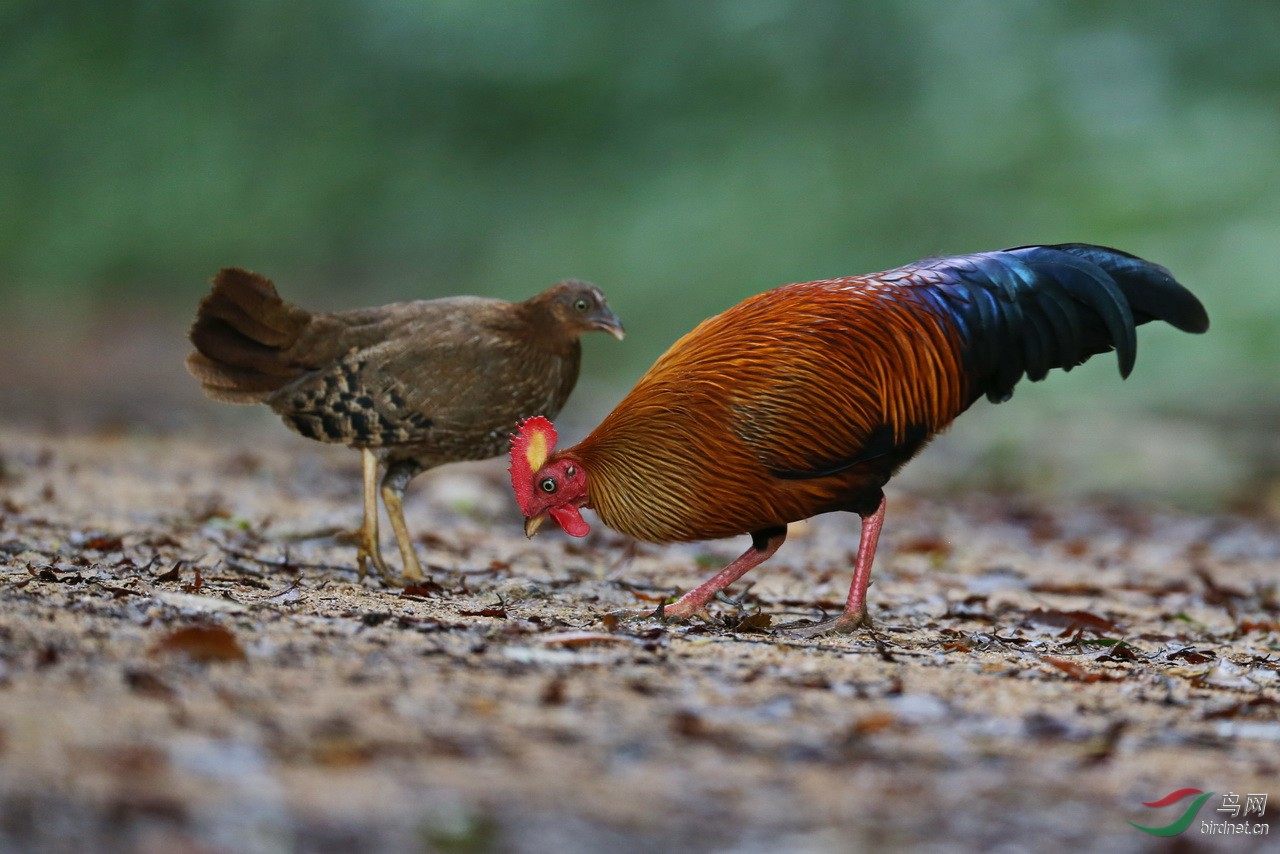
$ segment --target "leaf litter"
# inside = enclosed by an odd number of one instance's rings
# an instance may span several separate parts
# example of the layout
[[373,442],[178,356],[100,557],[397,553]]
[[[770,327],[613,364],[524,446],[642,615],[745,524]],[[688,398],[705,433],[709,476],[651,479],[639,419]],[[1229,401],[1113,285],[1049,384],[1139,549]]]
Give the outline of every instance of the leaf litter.
[[[155,436],[126,447],[113,437],[49,438],[8,432],[4,457],[17,463],[48,455],[39,477],[9,478],[0,507],[0,641],[1,806],[72,814],[103,846],[149,832],[160,848],[204,841],[218,824],[240,842],[280,833],[313,850],[354,838],[391,851],[451,810],[483,828],[491,850],[532,850],[537,833],[572,826],[577,849],[684,850],[688,839],[728,846],[821,831],[837,850],[936,844],[981,851],[994,839],[1095,848],[1101,834],[1123,840],[1136,805],[1166,783],[1262,790],[1279,775],[1280,640],[1275,591],[1276,525],[1256,520],[1203,520],[1166,511],[1093,505],[1038,506],[1026,498],[975,494],[942,501],[910,495],[886,527],[870,593],[872,626],[852,636],[799,639],[778,626],[841,607],[857,523],[833,515],[802,525],[781,552],[711,606],[708,616],[680,626],[625,614],[653,610],[734,556],[738,543],[633,548],[605,533],[582,544],[551,536],[525,541],[516,516],[460,515],[413,493],[407,506],[430,579],[406,588],[356,583],[353,550],[314,532],[349,529],[358,515],[359,474],[349,455],[275,439],[255,443],[251,456],[222,437],[194,442]],[[252,808],[266,790],[190,769],[205,746],[272,790],[279,809]],[[502,474],[482,465],[449,467],[420,479],[475,477],[500,494]],[[1171,559],[1169,541],[1185,542],[1188,525],[1210,533]],[[899,792],[932,822],[904,822]],[[23,842],[54,838],[55,826],[28,825]],[[82,780],[75,763],[84,756],[106,757]]]

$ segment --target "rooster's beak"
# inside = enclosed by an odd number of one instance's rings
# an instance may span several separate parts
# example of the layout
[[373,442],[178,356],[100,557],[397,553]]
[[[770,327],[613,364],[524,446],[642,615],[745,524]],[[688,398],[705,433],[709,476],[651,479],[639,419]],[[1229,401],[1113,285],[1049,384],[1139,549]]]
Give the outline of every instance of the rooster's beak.
[[524,529],[527,538],[533,538],[541,526],[547,519],[547,514],[543,513],[533,517],[526,518]]

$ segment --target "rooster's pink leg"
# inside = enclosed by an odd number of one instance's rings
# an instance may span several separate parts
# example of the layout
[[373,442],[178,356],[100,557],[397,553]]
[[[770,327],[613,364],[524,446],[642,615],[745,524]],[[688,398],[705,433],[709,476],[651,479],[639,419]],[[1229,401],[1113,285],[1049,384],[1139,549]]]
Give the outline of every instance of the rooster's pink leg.
[[875,511],[869,516],[862,517],[861,537],[854,567],[854,575],[843,613],[834,619],[796,630],[801,636],[810,637],[830,632],[843,633],[852,632],[866,620],[866,591],[870,581],[871,569],[886,508],[883,496]]
[[715,595],[749,571],[772,556],[784,542],[786,535],[786,527],[752,533],[753,543],[748,550],[710,579],[682,596],[675,602],[660,609],[662,617],[675,620],[685,620],[700,612]]

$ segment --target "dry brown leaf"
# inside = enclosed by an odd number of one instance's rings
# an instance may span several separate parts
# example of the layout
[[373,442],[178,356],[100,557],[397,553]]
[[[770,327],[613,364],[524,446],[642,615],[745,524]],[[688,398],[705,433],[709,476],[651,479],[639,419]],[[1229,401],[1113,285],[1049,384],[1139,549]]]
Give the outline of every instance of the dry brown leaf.
[[124,673],[125,683],[135,692],[155,699],[168,700],[175,698],[175,691],[153,673],[143,669],[127,668]]
[[121,537],[100,534],[89,537],[81,544],[83,549],[101,551],[117,551],[123,547],[123,542]]
[[1120,627],[1113,621],[1101,616],[1082,610],[1063,611],[1056,609],[1048,609],[1036,608],[1027,613],[1027,620],[1041,624],[1064,628],[1064,635],[1085,628],[1108,633],[1121,631]]
[[658,603],[665,602],[671,597],[666,594],[653,594],[645,593],[632,587],[626,586],[627,591],[638,600],[648,602],[656,602]]
[[896,716],[890,711],[879,711],[867,714],[857,720],[850,729],[851,734],[862,735],[882,731],[891,727],[896,723]]
[[598,644],[622,644],[633,645],[638,642],[636,638],[624,635],[585,631],[570,631],[543,635],[538,639],[544,644],[550,646],[577,647]]
[[214,625],[194,625],[178,629],[170,633],[152,648],[152,655],[171,654],[183,655],[195,662],[210,663],[236,661],[245,661],[247,656],[232,632],[222,626]]
[[155,577],[153,581],[160,582],[168,582],[178,580],[180,576],[181,562],[175,562],[173,566],[167,571]]
[[556,676],[546,683],[539,696],[541,706],[560,706],[565,704],[567,700],[566,684],[563,678]]
[[1276,710],[1280,705],[1280,701],[1264,696],[1260,696],[1233,704],[1227,707],[1205,712],[1201,718],[1205,720],[1224,719],[1233,719],[1244,716],[1250,716],[1253,712],[1263,709],[1269,710],[1270,714],[1264,713],[1257,717],[1264,718],[1274,718],[1278,717]]
[[941,537],[926,534],[905,540],[897,545],[897,552],[901,554],[929,554],[944,557],[950,554],[953,549],[951,543]]
[[772,617],[764,613],[756,613],[743,618],[734,626],[733,630],[739,632],[761,632],[767,630],[772,624]]
[[1105,674],[1094,673],[1089,671],[1077,663],[1068,660],[1046,655],[1041,656],[1041,660],[1063,672],[1073,679],[1083,682],[1117,681],[1117,677]]
[[370,746],[351,736],[333,735],[316,739],[310,749],[310,758],[318,765],[334,769],[348,769],[367,764],[374,758],[374,752]]
[[1215,660],[1215,656],[1197,650],[1191,647],[1189,647],[1167,654],[1166,659],[1171,661],[1176,660],[1182,660],[1189,664],[1201,664],[1210,662]]
[[1041,581],[1029,585],[1028,589],[1033,592],[1061,594],[1066,595],[1097,596],[1103,595],[1107,592],[1103,587],[1093,584],[1077,582],[1068,582],[1064,583],[1049,581]]
[[425,599],[434,598],[442,595],[446,592],[443,586],[429,578],[420,583],[408,585],[401,591],[400,596],[403,598],[416,599]]
[[506,619],[509,615],[504,607],[490,607],[476,610],[460,610],[457,612],[459,616],[476,617],[486,617]]
[[181,585],[181,589],[185,592],[190,593],[197,593],[203,586],[203,579],[200,567],[193,567],[194,577],[193,583]]

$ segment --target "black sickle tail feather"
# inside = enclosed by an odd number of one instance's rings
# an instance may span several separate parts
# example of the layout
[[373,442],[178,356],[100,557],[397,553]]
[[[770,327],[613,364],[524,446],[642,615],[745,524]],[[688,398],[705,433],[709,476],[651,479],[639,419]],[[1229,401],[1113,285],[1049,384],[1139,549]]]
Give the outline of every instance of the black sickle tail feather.
[[946,258],[918,265],[924,279],[940,278],[918,295],[956,324],[965,343],[964,356],[973,401],[983,394],[996,403],[1008,399],[1022,376],[1037,382],[1053,368],[1068,370],[1095,355],[1115,348],[1122,377],[1131,373],[1136,356],[1136,326],[1160,319],[1186,332],[1201,333],[1209,328],[1208,316],[1198,299],[1174,279],[1166,268],[1117,250],[1085,244],[1062,244],[1049,246],[1026,246],[995,252]]

